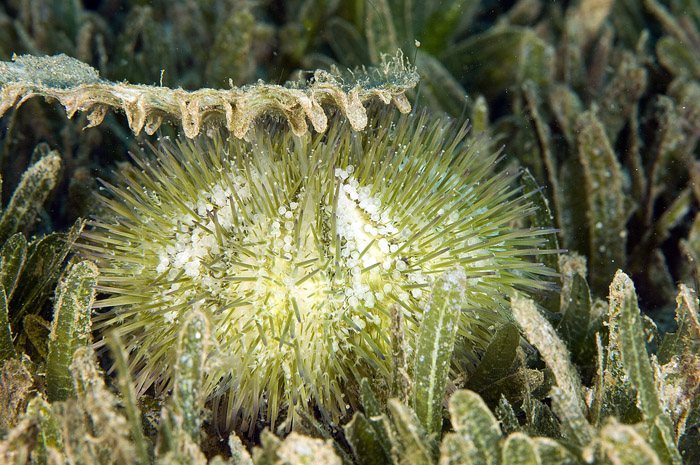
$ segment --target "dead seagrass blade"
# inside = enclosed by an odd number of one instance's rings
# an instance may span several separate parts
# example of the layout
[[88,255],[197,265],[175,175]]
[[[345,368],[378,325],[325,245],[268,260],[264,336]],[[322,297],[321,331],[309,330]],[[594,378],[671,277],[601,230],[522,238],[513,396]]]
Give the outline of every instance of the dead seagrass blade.
[[363,104],[376,97],[386,105],[393,101],[401,112],[408,113],[411,107],[404,93],[418,83],[418,74],[400,51],[393,58],[385,55],[379,66],[344,72],[337,69],[315,71],[310,82],[290,83],[284,86],[268,84],[260,81],[255,84],[227,89],[200,89],[195,91],[109,81],[101,78],[95,68],[63,54],[41,57],[29,55],[13,56],[12,62],[0,62],[0,117],[10,108],[19,106],[26,100],[37,95],[58,100],[64,107],[69,119],[78,111],[88,112],[88,127],[100,125],[109,107],[125,112],[131,130],[137,135],[142,129],[152,135],[160,126],[164,118],[171,118],[180,122],[187,137],[192,138],[199,134],[204,124],[210,121],[221,121],[238,138],[244,138],[254,120],[267,115],[285,116],[294,134],[301,135],[308,131],[307,118],[316,132],[325,132],[328,122],[323,106],[337,108],[348,120],[354,130],[362,130],[367,124],[367,114]]

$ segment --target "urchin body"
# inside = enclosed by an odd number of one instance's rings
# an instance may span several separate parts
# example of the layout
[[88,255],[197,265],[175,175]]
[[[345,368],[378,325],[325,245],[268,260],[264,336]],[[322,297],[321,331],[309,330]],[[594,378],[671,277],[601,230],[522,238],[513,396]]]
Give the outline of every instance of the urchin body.
[[82,245],[101,268],[100,288],[111,295],[97,305],[112,308],[100,327],[116,327],[128,345],[139,390],[153,385],[166,390],[172,379],[178,329],[193,306],[206,310],[215,328],[216,345],[208,365],[206,393],[227,400],[227,417],[250,427],[261,416],[274,424],[281,410],[294,417],[297,408],[316,408],[332,422],[346,414],[346,386],[363,378],[388,379],[390,307],[396,304],[404,312],[408,337],[415,333],[432,283],[440,273],[459,265],[469,277],[459,332],[466,348],[483,348],[493,326],[506,319],[507,296],[516,288],[527,290],[546,288],[544,267],[525,259],[545,243],[547,231],[513,228],[533,210],[512,186],[515,174],[493,173],[498,154],[480,152],[466,142],[466,131],[445,120],[378,112],[365,132],[352,132],[346,122],[334,121],[327,133],[296,137],[275,124],[259,128],[247,142],[217,133],[194,141],[162,142],[154,159],[136,158],[140,168],[126,170],[120,187],[107,186],[113,195],[103,199],[108,215],[94,222]]

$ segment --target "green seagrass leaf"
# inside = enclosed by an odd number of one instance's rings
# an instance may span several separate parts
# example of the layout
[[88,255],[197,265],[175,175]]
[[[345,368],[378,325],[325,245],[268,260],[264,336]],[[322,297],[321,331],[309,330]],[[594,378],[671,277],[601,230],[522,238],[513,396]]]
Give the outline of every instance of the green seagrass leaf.
[[20,308],[9,317],[13,326],[23,319],[26,313],[35,314],[41,310],[41,302],[52,291],[53,287],[61,272],[64,262],[85,224],[85,220],[79,219],[66,234],[54,233],[33,241],[27,248],[27,258],[18,278],[12,300]]
[[72,374],[70,368],[75,350],[82,346],[88,345],[90,341],[91,323],[91,308],[95,298],[98,269],[94,263],[86,261],[73,264],[69,269],[65,277],[57,287],[54,308],[54,315],[49,336],[49,346],[46,369],[47,396],[49,401],[65,400],[73,394]]
[[386,416],[380,408],[369,382],[365,377],[361,382],[361,398],[365,415],[366,415],[367,424],[373,429],[377,439],[387,457],[390,457],[391,451],[391,443],[387,433]]
[[471,377],[467,381],[466,388],[476,391],[482,389],[506,376],[509,372],[515,359],[520,340],[520,334],[518,329],[513,323],[507,323],[497,329],[487,347],[484,354]]
[[536,347],[554,375],[557,385],[551,391],[554,411],[562,422],[562,428],[570,439],[580,446],[588,445],[594,434],[593,429],[586,419],[587,406],[581,395],[581,383],[578,373],[570,360],[570,356],[562,341],[556,334],[555,330],[537,309],[533,301],[516,294],[511,300],[513,315],[524,331],[528,341]]
[[111,355],[114,360],[117,371],[117,384],[129,424],[137,454],[142,464],[146,464],[150,462],[150,458],[147,449],[147,441],[144,436],[143,431],[140,412],[132,378],[128,365],[128,357],[125,351],[124,346],[117,332],[113,331],[108,336],[107,341]]
[[660,365],[664,365],[669,362],[674,355],[679,355],[689,352],[696,355],[700,355],[700,311],[698,307],[698,299],[694,291],[681,283],[679,293],[676,299],[677,304],[676,313],[677,330],[673,333],[667,333],[664,337],[657,353],[657,360]]
[[381,438],[374,426],[361,412],[357,412],[351,421],[344,426],[345,437],[351,446],[358,464],[363,465],[371,465],[375,464],[379,465],[392,463],[390,454],[389,456],[383,444],[383,438]]
[[0,219],[0,242],[4,242],[11,236],[18,232],[28,232],[34,223],[36,216],[56,184],[61,167],[61,158],[58,152],[53,151],[44,156],[26,170],[12,196]]
[[584,462],[560,442],[550,438],[533,438],[537,452],[543,465],[582,465]]
[[440,275],[432,287],[431,295],[423,315],[417,339],[414,370],[414,406],[416,415],[429,435],[436,438],[442,427],[442,407],[445,394],[445,387],[448,377],[460,312],[466,286],[466,272],[460,268],[454,268]]
[[391,432],[389,436],[392,442],[392,456],[395,462],[410,465],[428,465],[434,463],[438,453],[438,445],[428,435],[414,412],[407,406],[395,399],[390,399],[387,404],[391,423],[390,428]]
[[467,390],[457,390],[450,399],[449,408],[453,428],[464,441],[473,443],[472,455],[474,463],[483,463],[489,465],[499,465],[501,461],[501,454],[502,434],[498,422],[482,399],[477,393]]
[[[522,433],[516,432],[507,437],[503,446],[503,463],[510,465],[542,465],[542,463],[537,449],[534,440]],[[548,463],[546,465],[552,465]]]
[[39,421],[38,447],[34,450],[37,455],[37,463],[46,463],[48,451],[51,449],[58,451],[63,451],[63,434],[57,422],[56,416],[52,410],[50,405],[40,396],[36,396],[27,404],[27,415],[38,417]]
[[4,286],[0,282],[0,362],[16,357],[11,331],[9,323],[7,300],[5,294]]
[[0,251],[0,284],[4,285],[7,301],[11,300],[19,274],[25,262],[27,251],[27,241],[22,233],[16,233],[9,238],[3,245]]

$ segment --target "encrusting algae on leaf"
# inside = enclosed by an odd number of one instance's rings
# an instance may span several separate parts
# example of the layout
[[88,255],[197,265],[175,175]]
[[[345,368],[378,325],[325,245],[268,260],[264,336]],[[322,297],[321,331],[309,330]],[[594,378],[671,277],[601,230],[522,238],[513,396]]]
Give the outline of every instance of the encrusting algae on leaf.
[[508,319],[508,297],[514,289],[534,291],[550,288],[554,272],[529,258],[542,252],[553,230],[518,227],[535,209],[513,184],[519,174],[493,171],[500,153],[480,153],[480,144],[466,139],[468,129],[443,118],[430,118],[427,113],[401,115],[372,107],[366,131],[354,132],[347,121],[332,117],[327,133],[297,136],[277,122],[256,126],[246,142],[215,130],[192,140],[162,138],[153,155],[136,155],[136,167],[126,169],[117,185],[105,184],[109,195],[100,198],[106,214],[94,221],[79,247],[100,266],[99,290],[108,295],[95,306],[113,308],[95,321],[96,329],[117,329],[131,355],[131,367],[140,393],[154,385],[157,393],[171,388],[178,330],[194,307],[211,319],[215,342],[206,364],[205,391],[225,413],[226,425],[252,429],[257,418],[276,424],[281,411],[293,422],[298,410],[316,408],[329,421],[337,423],[355,403],[346,389],[365,377],[390,382],[390,306],[398,303],[404,315],[407,340],[414,341],[431,284],[444,272],[457,266],[464,270],[467,282],[457,336],[462,352],[486,347],[493,326]]

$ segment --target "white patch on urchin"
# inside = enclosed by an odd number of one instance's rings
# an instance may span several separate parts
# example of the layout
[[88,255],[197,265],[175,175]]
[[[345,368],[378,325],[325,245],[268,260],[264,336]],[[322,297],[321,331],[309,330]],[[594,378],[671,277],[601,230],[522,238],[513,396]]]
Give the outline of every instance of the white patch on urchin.
[[296,138],[277,127],[255,133],[249,142],[218,137],[163,144],[154,163],[137,160],[143,170],[128,170],[124,177],[125,188],[112,188],[114,199],[104,201],[117,220],[96,221],[81,247],[91,252],[101,268],[100,286],[113,295],[97,304],[116,308],[101,326],[118,325],[132,353],[137,384],[141,392],[154,383],[160,390],[169,386],[179,324],[194,305],[208,312],[215,328],[216,351],[210,358],[206,390],[209,395],[227,394],[228,416],[251,426],[260,413],[274,424],[280,411],[294,404],[307,409],[314,405],[332,422],[344,415],[348,401],[342,385],[365,377],[387,379],[390,371],[389,306],[398,303],[405,313],[408,340],[413,338],[432,284],[439,274],[460,264],[469,278],[459,335],[467,341],[466,351],[487,344],[489,329],[503,319],[508,296],[514,287],[526,290],[547,287],[539,278],[548,272],[523,258],[545,242],[540,231],[518,229],[514,224],[532,211],[511,186],[515,176],[491,173],[497,154],[479,155],[463,141],[465,132],[440,119],[425,127],[426,117],[403,117],[393,123],[389,113],[381,113],[364,133],[350,133],[346,123],[337,123],[325,134]]

